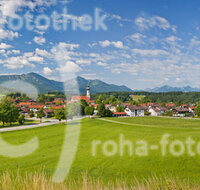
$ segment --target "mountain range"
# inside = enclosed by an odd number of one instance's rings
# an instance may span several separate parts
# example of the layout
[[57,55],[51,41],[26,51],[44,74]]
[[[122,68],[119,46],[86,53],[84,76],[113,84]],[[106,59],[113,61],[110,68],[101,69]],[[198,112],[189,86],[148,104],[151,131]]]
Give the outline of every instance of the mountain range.
[[173,87],[166,85],[164,86],[158,87],[151,89],[145,89],[145,91],[152,92],[178,92],[176,91],[185,92],[200,92],[200,89],[196,88],[193,88],[189,86],[181,87]]
[[87,80],[81,77],[77,77],[76,79],[72,79],[64,82],[60,82],[52,80],[50,80],[38,74],[34,73],[27,73],[29,74],[15,75],[0,75],[0,86],[6,87],[7,86],[3,85],[9,81],[22,81],[31,84],[35,87],[36,87],[39,93],[46,93],[52,91],[65,91],[74,94],[76,94],[80,92],[80,94],[85,94],[87,86],[90,85],[91,89],[91,93],[110,92],[115,92],[113,91],[120,92],[129,92],[133,91],[129,88],[125,86],[120,86],[112,84],[108,84],[99,80]]
[[[52,91],[58,91],[62,92],[64,91],[69,92],[72,94],[78,94],[80,91],[80,94],[85,94],[87,86],[90,85],[91,89],[91,93],[115,92],[132,92],[134,91],[126,86],[120,86],[113,84],[108,84],[100,80],[88,80],[84,78],[80,77],[63,82],[59,82],[54,80],[50,80],[38,74],[32,72],[32,73],[17,75],[0,75],[0,84],[1,88],[5,91],[6,86],[2,84],[11,81],[22,81],[31,84],[36,87],[39,93],[46,93]],[[193,88],[189,86],[183,87],[182,88],[169,86],[164,86],[151,89],[146,89],[143,91],[154,92],[170,92],[174,91],[191,92],[200,92],[200,89],[196,88]],[[138,90],[133,90],[136,91]]]

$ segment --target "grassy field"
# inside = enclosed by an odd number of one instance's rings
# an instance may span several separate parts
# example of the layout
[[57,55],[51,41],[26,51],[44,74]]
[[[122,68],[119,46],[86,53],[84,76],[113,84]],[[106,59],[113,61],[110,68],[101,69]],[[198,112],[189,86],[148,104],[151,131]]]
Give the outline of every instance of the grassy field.
[[146,97],[143,95],[131,95],[132,99],[137,102],[138,101]]
[[[72,179],[77,179],[87,172],[87,176],[96,179],[101,178],[104,182],[111,181],[125,181],[129,186],[135,178],[139,181],[154,177],[161,178],[169,177],[171,180],[177,178],[182,181],[188,180],[193,184],[199,184],[200,180],[200,156],[197,152],[197,144],[193,145],[194,156],[189,156],[185,146],[185,152],[182,156],[176,157],[169,153],[168,146],[166,156],[162,156],[161,149],[155,150],[148,150],[148,155],[140,157],[134,152],[131,157],[127,148],[121,157],[119,151],[114,155],[109,157],[103,154],[103,146],[106,141],[113,140],[119,146],[119,141],[120,135],[123,135],[125,140],[130,140],[133,144],[134,151],[138,146],[135,142],[143,140],[149,145],[158,145],[164,134],[168,134],[171,136],[168,138],[169,144],[176,140],[184,142],[190,137],[196,142],[200,142],[200,120],[161,118],[145,117],[143,118],[107,118],[113,122],[96,119],[84,119],[82,122],[81,132],[77,155],[72,166],[69,177]],[[56,168],[61,151],[64,138],[63,136],[66,127],[63,123],[58,125],[35,129],[5,133],[1,135],[8,143],[16,145],[26,142],[35,136],[39,137],[40,143],[39,149],[29,156],[22,158],[13,159],[0,156],[0,173],[7,171],[12,174],[30,172],[39,172],[42,170],[47,176],[51,176]],[[92,156],[92,142],[99,140],[102,142],[96,149],[96,156]],[[72,124],[67,127],[73,127],[73,124]]]

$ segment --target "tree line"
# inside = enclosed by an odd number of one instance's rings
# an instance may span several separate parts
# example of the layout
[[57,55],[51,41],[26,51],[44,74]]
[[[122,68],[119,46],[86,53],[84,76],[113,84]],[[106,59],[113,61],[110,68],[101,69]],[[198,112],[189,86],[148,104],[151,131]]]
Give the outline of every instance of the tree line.
[[136,103],[148,103],[152,102],[153,103],[158,103],[162,104],[174,102],[176,106],[180,106],[182,104],[198,104],[200,101],[200,92],[163,92],[159,93],[151,92],[146,92],[140,91],[142,92],[116,92],[102,93],[92,94],[92,99],[96,100],[96,103],[102,103],[102,102],[106,104],[109,103],[113,104],[123,102],[129,102],[134,104],[137,102],[134,102],[130,95],[138,95],[145,96]]

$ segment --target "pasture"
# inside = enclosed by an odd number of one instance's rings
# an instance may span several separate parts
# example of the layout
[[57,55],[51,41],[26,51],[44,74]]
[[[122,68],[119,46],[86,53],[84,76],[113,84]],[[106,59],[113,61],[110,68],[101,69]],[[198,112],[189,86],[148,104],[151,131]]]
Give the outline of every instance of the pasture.
[[[199,184],[200,174],[200,145],[197,144],[200,142],[200,120],[186,119],[159,118],[147,117],[141,117],[139,118],[116,118],[94,119],[83,119],[81,123],[81,130],[78,148],[76,156],[69,174],[69,178],[77,180],[84,174],[95,179],[101,178],[104,182],[113,181],[125,181],[127,185],[132,184],[134,178],[141,182],[145,179],[154,177],[161,178],[169,177],[173,179],[177,178],[182,181],[189,180],[191,184]],[[27,130],[3,133],[1,136],[5,141],[13,145],[18,145],[26,142],[35,136],[39,137],[39,147],[35,152],[28,156],[14,159],[5,157],[0,155],[0,173],[8,172],[13,174],[21,173],[22,175],[26,172],[31,173],[43,171],[49,178],[54,172],[58,162],[64,140],[65,124],[59,124],[52,126]],[[166,134],[168,134],[167,141],[165,145],[165,153],[164,156],[161,141]],[[123,138],[123,142],[127,142],[132,143],[131,147],[126,145],[120,150],[120,138]],[[77,123],[70,123],[67,127],[72,127]],[[188,143],[189,137],[193,143]],[[184,144],[184,149],[180,146]],[[169,149],[173,147],[173,152]],[[98,142],[95,147],[95,142]],[[174,151],[176,155],[173,155]],[[105,155],[109,153],[111,155]]]

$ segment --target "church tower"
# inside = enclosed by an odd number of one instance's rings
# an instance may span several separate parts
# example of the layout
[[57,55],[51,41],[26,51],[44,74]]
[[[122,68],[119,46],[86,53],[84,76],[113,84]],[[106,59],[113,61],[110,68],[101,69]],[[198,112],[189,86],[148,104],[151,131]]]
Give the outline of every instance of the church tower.
[[90,99],[91,98],[90,93],[90,86],[88,84],[87,91],[87,97]]

